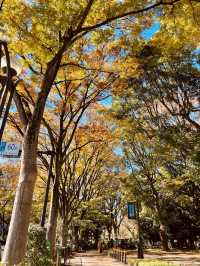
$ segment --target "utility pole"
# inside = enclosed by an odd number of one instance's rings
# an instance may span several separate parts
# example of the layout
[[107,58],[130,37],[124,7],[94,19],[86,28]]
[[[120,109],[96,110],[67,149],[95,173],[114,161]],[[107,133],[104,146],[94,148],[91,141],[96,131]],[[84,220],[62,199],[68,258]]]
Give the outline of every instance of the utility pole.
[[144,257],[143,241],[142,231],[141,227],[140,216],[139,209],[139,205],[137,202],[136,207],[137,205],[136,212],[136,219],[137,223],[138,237],[138,247],[137,254],[138,258],[143,259]]

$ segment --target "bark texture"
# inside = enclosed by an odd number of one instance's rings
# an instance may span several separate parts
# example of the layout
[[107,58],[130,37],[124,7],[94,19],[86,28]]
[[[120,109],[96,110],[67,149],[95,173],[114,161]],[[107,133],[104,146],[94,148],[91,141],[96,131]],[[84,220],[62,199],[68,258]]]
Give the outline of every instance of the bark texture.
[[165,251],[169,251],[168,238],[166,232],[166,226],[165,226],[161,224],[160,227],[160,235],[162,246],[162,250]]
[[67,245],[68,233],[69,227],[68,229],[68,224],[66,220],[67,219],[63,219],[62,230],[62,242],[61,243],[63,247],[66,247]]
[[36,163],[36,152],[35,143],[27,143],[25,138],[24,148],[22,155],[21,167],[19,183],[18,183],[14,205],[10,225],[9,230],[2,262],[6,265],[10,266],[16,264],[20,263],[25,253],[26,245],[26,240],[28,228],[31,209],[33,193],[34,189],[37,172]]
[[55,256],[55,252],[56,234],[57,222],[59,207],[58,187],[59,183],[58,182],[58,180],[56,180],[53,188],[51,201],[49,215],[47,230],[47,239],[50,243],[51,251],[51,255],[53,259]]

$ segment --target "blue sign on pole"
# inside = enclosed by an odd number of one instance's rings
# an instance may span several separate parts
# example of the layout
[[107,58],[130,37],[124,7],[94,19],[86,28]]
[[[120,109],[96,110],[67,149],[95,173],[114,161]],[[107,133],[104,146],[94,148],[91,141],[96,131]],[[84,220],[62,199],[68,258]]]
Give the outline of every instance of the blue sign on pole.
[[19,143],[12,142],[8,142],[0,141],[0,157],[13,158],[19,158],[20,156],[20,148],[21,148]]
[[128,219],[136,219],[137,218],[137,214],[136,203],[132,202],[128,202],[127,206],[128,208]]
[[0,141],[0,152],[4,152],[6,147],[6,142]]

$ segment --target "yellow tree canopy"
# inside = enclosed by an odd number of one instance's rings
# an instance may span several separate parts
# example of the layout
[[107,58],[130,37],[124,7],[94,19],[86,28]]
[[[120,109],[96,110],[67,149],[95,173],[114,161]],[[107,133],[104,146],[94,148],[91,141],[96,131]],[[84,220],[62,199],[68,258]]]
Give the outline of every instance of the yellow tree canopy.
[[[123,26],[124,25],[134,32],[140,31],[144,27],[152,23],[152,18],[158,17],[158,19],[162,18],[166,28],[171,30],[174,26],[174,18],[178,19],[176,24],[181,24],[184,28],[184,32],[186,28],[191,32],[191,25],[197,20],[199,20],[198,16],[199,10],[199,3],[195,1],[182,0],[166,1],[158,1],[155,3],[145,0],[130,0],[122,1],[112,0],[108,1],[94,0],[82,0],[78,1],[70,0],[14,0],[4,0],[2,6],[1,15],[2,35],[9,39],[12,49],[17,53],[28,56],[29,61],[34,57],[36,61],[41,62],[41,61],[48,62],[60,47],[64,36],[72,34],[74,40],[81,36],[86,34],[92,30],[101,27],[101,32],[104,33],[98,36],[103,39],[105,34],[107,41],[109,35],[116,35],[116,31],[112,25],[114,21]],[[118,18],[124,18],[121,20],[115,20]],[[151,12],[141,12],[146,10]]]

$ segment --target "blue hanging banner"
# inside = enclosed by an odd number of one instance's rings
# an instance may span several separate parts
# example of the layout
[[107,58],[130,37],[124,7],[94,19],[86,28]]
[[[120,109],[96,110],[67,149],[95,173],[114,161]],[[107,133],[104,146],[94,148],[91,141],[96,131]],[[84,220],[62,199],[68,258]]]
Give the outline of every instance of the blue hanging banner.
[[128,210],[128,219],[136,219],[137,217],[137,212],[136,203],[132,202],[128,202],[127,204]]
[[6,142],[0,141],[0,152],[4,152],[6,147]]

